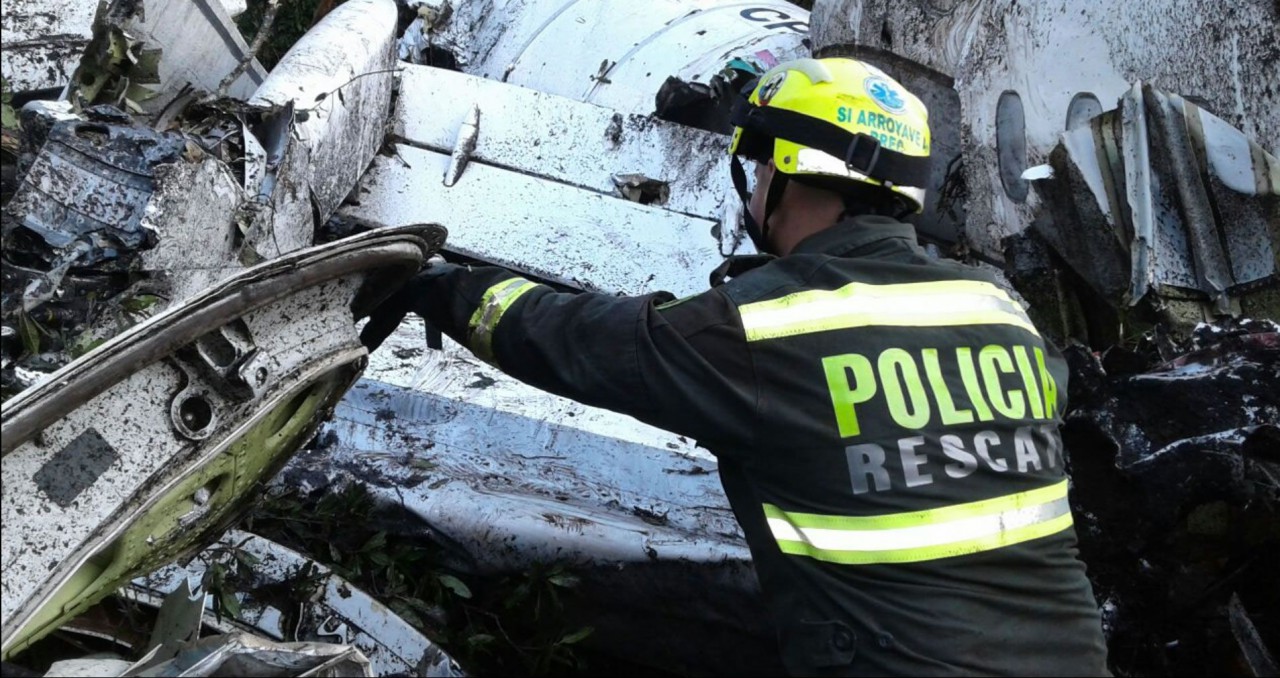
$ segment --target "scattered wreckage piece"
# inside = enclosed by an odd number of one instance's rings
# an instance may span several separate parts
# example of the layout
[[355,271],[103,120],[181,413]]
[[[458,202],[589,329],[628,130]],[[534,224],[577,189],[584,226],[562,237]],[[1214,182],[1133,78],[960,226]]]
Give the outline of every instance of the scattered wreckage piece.
[[245,677],[271,675],[303,676],[321,678],[351,678],[360,676],[375,677],[370,662],[358,649],[327,643],[305,642],[279,643],[265,640],[249,633],[238,632],[198,640],[168,661],[142,668],[132,668],[119,675],[123,678],[138,676],[170,676],[183,677],[210,676]]
[[[304,172],[295,178],[301,185],[287,189],[301,194],[304,199],[293,202],[306,208],[306,222],[316,225],[325,221],[350,192],[384,142],[387,133],[386,122],[390,112],[392,86],[398,66],[396,55],[397,8],[394,0],[349,0],[328,13],[323,19],[292,46],[249,100],[249,105],[263,111],[280,111],[291,104],[295,120],[293,132],[309,152]],[[287,246],[270,257],[290,251]]]
[[19,92],[51,89],[62,86],[68,81],[89,41],[96,4],[77,0],[8,0],[0,17],[0,31],[4,36],[4,49],[0,51],[0,72],[10,88]]
[[1280,326],[1270,321],[1248,321],[1229,332],[1206,325],[1197,330],[1198,349],[1149,369],[1140,355],[1114,349],[1100,357],[1079,347],[1066,351],[1072,370],[1071,408],[1063,431],[1074,481],[1073,501],[1081,550],[1102,605],[1113,670],[1122,675],[1269,675],[1252,671],[1280,648],[1280,592],[1273,579],[1280,562],[1280,431]]
[[[394,120],[395,155],[378,157],[361,183],[357,200],[339,210],[344,217],[376,225],[446,221],[451,222],[450,250],[575,287],[609,292],[640,293],[664,289],[682,295],[703,289],[707,274],[727,256],[743,246],[735,216],[740,202],[732,196],[722,136],[647,117],[624,115],[593,105],[441,69],[406,64]],[[645,252],[645,257],[626,256],[627,252]]]
[[108,657],[89,657],[56,661],[44,675],[61,677],[80,676],[99,678],[126,678],[159,676],[176,678],[214,676],[245,678],[264,676],[303,676],[321,678],[350,678],[374,675],[370,662],[358,649],[337,644],[310,642],[277,643],[243,632],[234,632],[196,640],[166,661],[156,662],[149,656],[135,662]]
[[[225,100],[208,106],[176,104],[161,116],[162,132],[136,124],[128,113],[104,106],[88,107],[83,118],[49,105],[31,104],[23,111],[24,141],[34,159],[5,214],[4,315],[6,326],[22,331],[27,354],[69,349],[73,355],[136,321],[137,311],[157,312],[250,265],[312,245],[317,227],[347,194],[383,142],[391,90],[395,8],[391,0],[359,0],[331,13],[310,37],[301,41],[263,85],[250,108]],[[366,33],[369,50],[350,49],[351,41],[333,37],[355,27]],[[137,19],[122,7],[111,6],[117,22]],[[331,86],[332,101],[306,90]],[[100,25],[102,36],[116,35],[119,26]],[[180,62],[184,53],[172,46],[167,56]],[[5,369],[6,390],[17,379]]]
[[[995,261],[1002,260],[1002,238],[1021,232],[1042,214],[1062,207],[1046,200],[1022,174],[1029,168],[1046,163],[1062,132],[1101,112],[1139,80],[1156,83],[1166,92],[1195,93],[1197,104],[1238,128],[1249,138],[1263,140],[1272,156],[1280,155],[1272,130],[1280,129],[1280,72],[1274,65],[1280,10],[1271,0],[1249,0],[1234,5],[1229,13],[1209,0],[1080,5],[1070,0],[973,0],[942,5],[925,0],[816,0],[812,14],[814,53],[820,56],[848,54],[873,61],[895,76],[914,70],[931,73],[939,90],[956,89],[955,107],[940,115],[928,92],[912,88],[930,104],[931,122],[963,121],[963,182],[967,187],[964,243]],[[1212,16],[1213,30],[1204,30],[1207,18]]]
[[[1236,129],[1182,97],[1139,82],[1121,98],[1119,108],[1098,115],[1063,134],[1062,141],[1048,157],[1053,177],[1040,183],[1041,193],[1055,208],[1039,216],[1029,230],[1006,239],[1006,262],[1034,308],[1066,308],[1068,288],[1084,286],[1094,322],[1072,323],[1069,317],[1043,318],[1052,334],[1103,346],[1119,342],[1120,324],[1134,319],[1160,323],[1170,334],[1186,338],[1197,323],[1220,317],[1280,317],[1280,161]],[[1059,260],[1074,272],[1077,285],[1044,286],[1036,280],[1051,264],[1035,252],[1038,243],[1045,243]]]
[[91,27],[92,36],[71,80],[70,100],[77,106],[108,102],[154,121],[167,112],[208,94],[228,95],[238,99],[247,98],[266,78],[266,72],[256,60],[220,0],[114,0],[100,4]]
[[[1061,213],[1034,224],[1042,237],[1113,306],[1136,305],[1149,293],[1166,296],[1178,288],[1195,292],[1208,303],[1209,315],[1231,316],[1243,289],[1280,278],[1280,161],[1236,129],[1178,95],[1165,93],[1139,82],[1121,98],[1119,108],[1100,115],[1063,135],[1063,143],[1050,159],[1055,175],[1068,180],[1060,189],[1059,204],[1072,197],[1079,206],[1072,215]],[[1096,237],[1082,237],[1076,228],[1096,231]]]
[[128,330],[4,403],[0,416],[3,458],[3,653],[6,658],[128,580],[197,547],[226,528],[246,499],[302,444],[363,369],[366,353],[351,321],[415,271],[444,241],[443,228],[418,226],[379,231],[290,255],[250,270]]
[[[765,68],[808,53],[808,11],[784,0],[763,0],[747,3],[729,1],[659,0],[637,3],[624,0],[454,0],[447,2],[433,0],[408,3],[420,7],[420,18],[409,27],[402,42],[402,54],[413,62],[457,67],[468,73],[610,108],[622,114],[652,114],[659,89],[670,76],[686,82],[709,82],[733,56],[748,55]],[[574,58],[566,59],[565,45],[574,45]]]
[[524,573],[540,565],[557,565],[581,580],[575,606],[566,613],[596,628],[585,642],[593,650],[649,669],[697,674],[775,675],[781,668],[745,543],[719,484],[715,459],[688,440],[608,411],[584,406],[523,385],[451,344],[443,351],[424,349],[422,322],[408,319],[370,359],[370,367],[318,434],[319,448],[294,458],[272,485],[276,488],[300,487],[322,492],[339,492],[350,483],[362,483],[381,506],[395,511],[393,524],[363,526],[369,530],[401,531],[441,548],[448,566],[466,575],[494,577]]
[[[134,581],[125,596],[169,597],[186,590],[190,582],[206,581],[209,568],[216,564],[230,573],[219,594],[235,596],[237,611],[231,623],[270,641],[333,642],[360,652],[375,676],[402,675],[445,677],[462,675],[449,657],[419,631],[389,610],[385,605],[309,558],[260,536],[233,529],[185,566],[172,564]],[[201,595],[201,611],[207,610]]]
[[[148,0],[143,3],[129,3],[140,8],[142,18],[121,23],[118,28],[136,38],[142,38],[148,49],[187,53],[184,59],[162,59],[161,70],[155,75],[175,93],[188,83],[212,92],[219,80],[247,55],[247,46],[230,18],[245,10],[243,0]],[[0,18],[0,27],[5,37],[4,49],[0,56],[0,71],[13,90],[19,92],[60,89],[70,82],[95,34],[103,29],[96,19],[99,3],[80,0],[10,0]],[[246,74],[235,83],[230,93],[247,97],[267,74],[256,61],[248,66]]]
[[95,120],[64,120],[53,125],[41,150],[5,210],[14,221],[3,226],[5,252],[22,252],[30,264],[12,270],[14,276],[30,278],[28,284],[7,285],[4,316],[11,316],[19,309],[27,313],[52,298],[62,283],[62,279],[72,267],[94,267],[97,272],[126,272],[132,267],[135,253],[155,246],[156,232],[142,223],[148,202],[156,189],[154,166],[180,161],[186,149],[184,137],[177,133],[163,134],[147,129]]
[[[203,151],[206,145],[233,146],[224,137],[218,142],[176,131],[163,133],[130,124],[124,112],[102,106],[87,110],[88,119],[54,113],[52,127],[3,216],[3,318],[5,325],[24,329],[22,352],[42,366],[64,353],[73,357],[144,317],[191,296],[243,268],[238,256],[243,240],[235,221],[245,196],[229,165]],[[28,134],[38,146],[41,126],[50,115],[23,110]]]

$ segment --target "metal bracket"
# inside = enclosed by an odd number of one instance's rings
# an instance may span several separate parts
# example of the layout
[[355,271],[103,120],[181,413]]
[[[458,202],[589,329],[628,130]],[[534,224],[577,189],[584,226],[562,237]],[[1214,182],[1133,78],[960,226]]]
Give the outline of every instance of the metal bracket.
[[465,169],[475,149],[479,130],[480,111],[478,106],[473,106],[460,127],[451,156],[450,163],[443,180],[444,186],[451,187],[456,183]]

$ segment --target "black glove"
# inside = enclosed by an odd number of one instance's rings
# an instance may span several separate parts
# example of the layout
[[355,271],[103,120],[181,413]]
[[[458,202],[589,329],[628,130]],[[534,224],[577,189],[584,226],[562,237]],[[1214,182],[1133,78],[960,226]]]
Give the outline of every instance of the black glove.
[[[443,275],[457,266],[448,263],[438,255],[433,255],[424,265],[422,270],[373,310],[367,323],[361,333],[361,340],[371,353],[377,349],[385,340],[403,321],[410,312],[425,316],[426,305],[432,280]],[[440,348],[440,332],[427,325],[428,345],[434,348]]]

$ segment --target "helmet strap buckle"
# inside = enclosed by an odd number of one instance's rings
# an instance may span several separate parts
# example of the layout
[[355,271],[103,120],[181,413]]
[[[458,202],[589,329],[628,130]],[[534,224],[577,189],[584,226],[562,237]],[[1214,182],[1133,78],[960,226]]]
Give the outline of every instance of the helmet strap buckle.
[[868,176],[873,176],[873,171],[879,160],[881,147],[879,141],[873,137],[865,134],[857,134],[849,144],[845,153],[844,162],[847,168]]

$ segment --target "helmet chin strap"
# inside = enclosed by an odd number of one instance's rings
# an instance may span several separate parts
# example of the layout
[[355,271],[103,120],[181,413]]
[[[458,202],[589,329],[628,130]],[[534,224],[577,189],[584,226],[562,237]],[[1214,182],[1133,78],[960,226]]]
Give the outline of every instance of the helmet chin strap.
[[746,190],[746,180],[745,169],[736,154],[731,159],[731,175],[734,186],[744,205],[743,222],[747,232],[758,252],[762,253],[777,254],[772,252],[765,233],[769,217],[780,202],[789,180],[785,174],[775,171],[771,179],[769,191],[766,197],[763,223],[757,223],[750,211],[751,193]]

